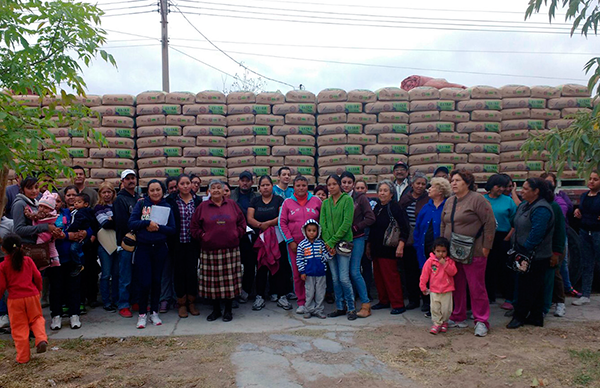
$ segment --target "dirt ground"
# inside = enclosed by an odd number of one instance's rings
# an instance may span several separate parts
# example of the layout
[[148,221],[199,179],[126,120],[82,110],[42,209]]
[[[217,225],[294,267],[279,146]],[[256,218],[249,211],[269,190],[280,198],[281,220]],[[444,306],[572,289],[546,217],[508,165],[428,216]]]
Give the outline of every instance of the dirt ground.
[[[414,381],[416,386],[431,387],[600,387],[600,334],[596,324],[569,323],[562,328],[524,328],[514,331],[495,329],[486,338],[474,338],[471,329],[455,329],[446,334],[430,335],[426,328],[413,326],[387,326],[353,332],[353,343],[347,347],[356,347],[376,357],[391,369]],[[2,336],[0,342],[0,388],[63,387],[236,387],[236,370],[231,361],[231,356],[239,345],[250,341],[254,344],[269,345],[272,341],[273,332],[261,334],[233,334],[180,337],[73,340],[51,341],[47,354],[33,355],[30,364],[16,365],[14,345],[8,336]],[[323,379],[304,386],[317,387],[395,387],[401,385],[379,381],[367,373],[352,379]],[[285,334],[316,337],[323,336],[325,332],[304,330]],[[335,360],[324,357],[314,361],[333,364]]]

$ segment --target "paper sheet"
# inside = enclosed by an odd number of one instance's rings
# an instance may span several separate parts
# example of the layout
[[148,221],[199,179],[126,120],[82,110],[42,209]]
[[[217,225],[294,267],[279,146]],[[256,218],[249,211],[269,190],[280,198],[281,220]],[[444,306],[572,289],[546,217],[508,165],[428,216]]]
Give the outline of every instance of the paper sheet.
[[169,207],[153,205],[151,209],[150,217],[150,221],[153,221],[159,225],[163,226],[168,224],[169,217],[171,210],[171,208]]

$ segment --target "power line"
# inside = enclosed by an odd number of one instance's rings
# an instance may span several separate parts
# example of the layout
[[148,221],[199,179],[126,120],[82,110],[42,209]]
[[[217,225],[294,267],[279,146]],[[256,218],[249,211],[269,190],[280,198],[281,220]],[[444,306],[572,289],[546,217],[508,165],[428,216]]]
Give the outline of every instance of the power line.
[[115,17],[132,15],[143,14],[151,13],[155,13],[158,11],[154,10],[151,10],[153,11],[145,11],[126,13],[116,14],[102,15],[102,17]]
[[214,47],[223,54],[240,66],[246,70],[263,78],[274,82],[289,86],[294,88],[294,85],[265,76],[249,68],[236,60],[216,45],[207,37],[187,18],[186,14],[182,12],[176,4],[171,3],[176,7],[187,22],[207,41]]
[[146,47],[155,46],[153,47],[160,46],[160,44],[158,44],[154,43],[155,44],[132,45],[114,46],[104,46],[104,48],[109,49],[127,48]]
[[127,9],[135,9],[151,7],[156,7],[156,4],[154,3],[150,3],[152,4],[138,5],[139,6],[120,7],[107,9],[101,8],[102,10],[106,12],[115,11],[121,11]]
[[138,37],[148,39],[160,41],[160,39],[153,37],[142,35],[139,34],[126,32],[114,30],[105,28],[104,31],[116,33],[126,35]]
[[117,1],[105,3],[100,2],[99,1],[98,6],[103,6],[117,4],[121,5],[123,4],[136,3],[144,1],[149,1],[147,0],[125,0],[121,1]]
[[173,47],[173,45],[170,45],[170,49],[171,49],[178,52],[183,55],[188,57],[204,65],[220,72],[242,82],[244,82],[238,77],[230,74],[218,68],[200,60],[199,59],[188,54],[178,49]]

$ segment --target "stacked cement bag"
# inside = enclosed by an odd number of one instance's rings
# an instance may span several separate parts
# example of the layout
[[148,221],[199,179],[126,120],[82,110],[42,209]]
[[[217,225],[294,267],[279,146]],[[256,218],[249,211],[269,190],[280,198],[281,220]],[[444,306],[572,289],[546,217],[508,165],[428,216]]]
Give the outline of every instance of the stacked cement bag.
[[[315,96],[312,92],[298,90],[288,92],[285,96],[285,101],[279,101],[271,105],[271,114],[270,119],[273,123],[271,136],[278,144],[271,147],[271,156],[268,160],[272,176],[276,181],[276,172],[283,165],[290,167],[292,176],[300,174],[308,178],[309,184],[316,184],[315,176],[316,134],[316,113]],[[257,94],[257,101],[263,101],[272,94]],[[257,165],[264,164],[261,158],[257,157]],[[259,114],[256,119],[259,120]]]
[[181,104],[194,101],[194,95],[186,92],[168,94],[161,91],[148,91],[137,95],[136,120],[137,125],[136,134],[137,138],[136,142],[138,155],[137,163],[140,186],[145,187],[151,179],[163,180],[169,176],[177,176],[183,172],[183,166],[191,161],[183,159],[183,146],[188,145],[193,145],[195,139],[183,136],[181,122],[177,119],[181,116]]

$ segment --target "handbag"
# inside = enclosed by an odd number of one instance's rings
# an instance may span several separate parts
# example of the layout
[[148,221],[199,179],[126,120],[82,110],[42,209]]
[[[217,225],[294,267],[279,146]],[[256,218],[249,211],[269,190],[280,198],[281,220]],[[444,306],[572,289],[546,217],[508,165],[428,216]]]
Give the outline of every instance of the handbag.
[[480,237],[483,231],[483,227],[481,227],[475,237],[465,235],[456,233],[453,231],[454,223],[454,217],[458,199],[455,196],[455,198],[451,215],[451,228],[450,251],[450,257],[455,261],[462,264],[471,264],[473,258],[475,241]]
[[22,248],[24,256],[30,257],[34,262],[37,268],[40,270],[44,269],[50,266],[51,262],[49,242],[46,242],[41,244],[31,244],[23,243]]
[[134,232],[130,231],[123,237],[122,241],[121,246],[125,251],[129,252],[133,252],[135,249],[137,245],[136,236]]
[[[353,242],[343,241],[339,241],[336,245],[335,247],[336,253],[342,255],[346,256],[351,254],[353,247]],[[330,217],[331,223],[334,229],[337,230],[333,221],[333,199],[331,199],[330,203],[329,201],[330,207]]]
[[396,248],[399,245],[401,232],[398,223],[394,217],[391,211],[391,203],[389,203],[387,209],[388,214],[390,221],[386,230],[384,234],[383,242],[383,246]]
[[515,241],[511,249],[507,253],[508,257],[507,266],[514,271],[520,274],[525,274],[529,272],[533,258],[536,254],[536,250],[543,241],[548,234],[553,225],[549,225],[544,235],[544,239],[537,245],[532,249],[530,253],[526,254],[526,249],[519,244],[516,240],[517,232],[517,226],[515,223],[515,230],[514,234],[515,238]]

